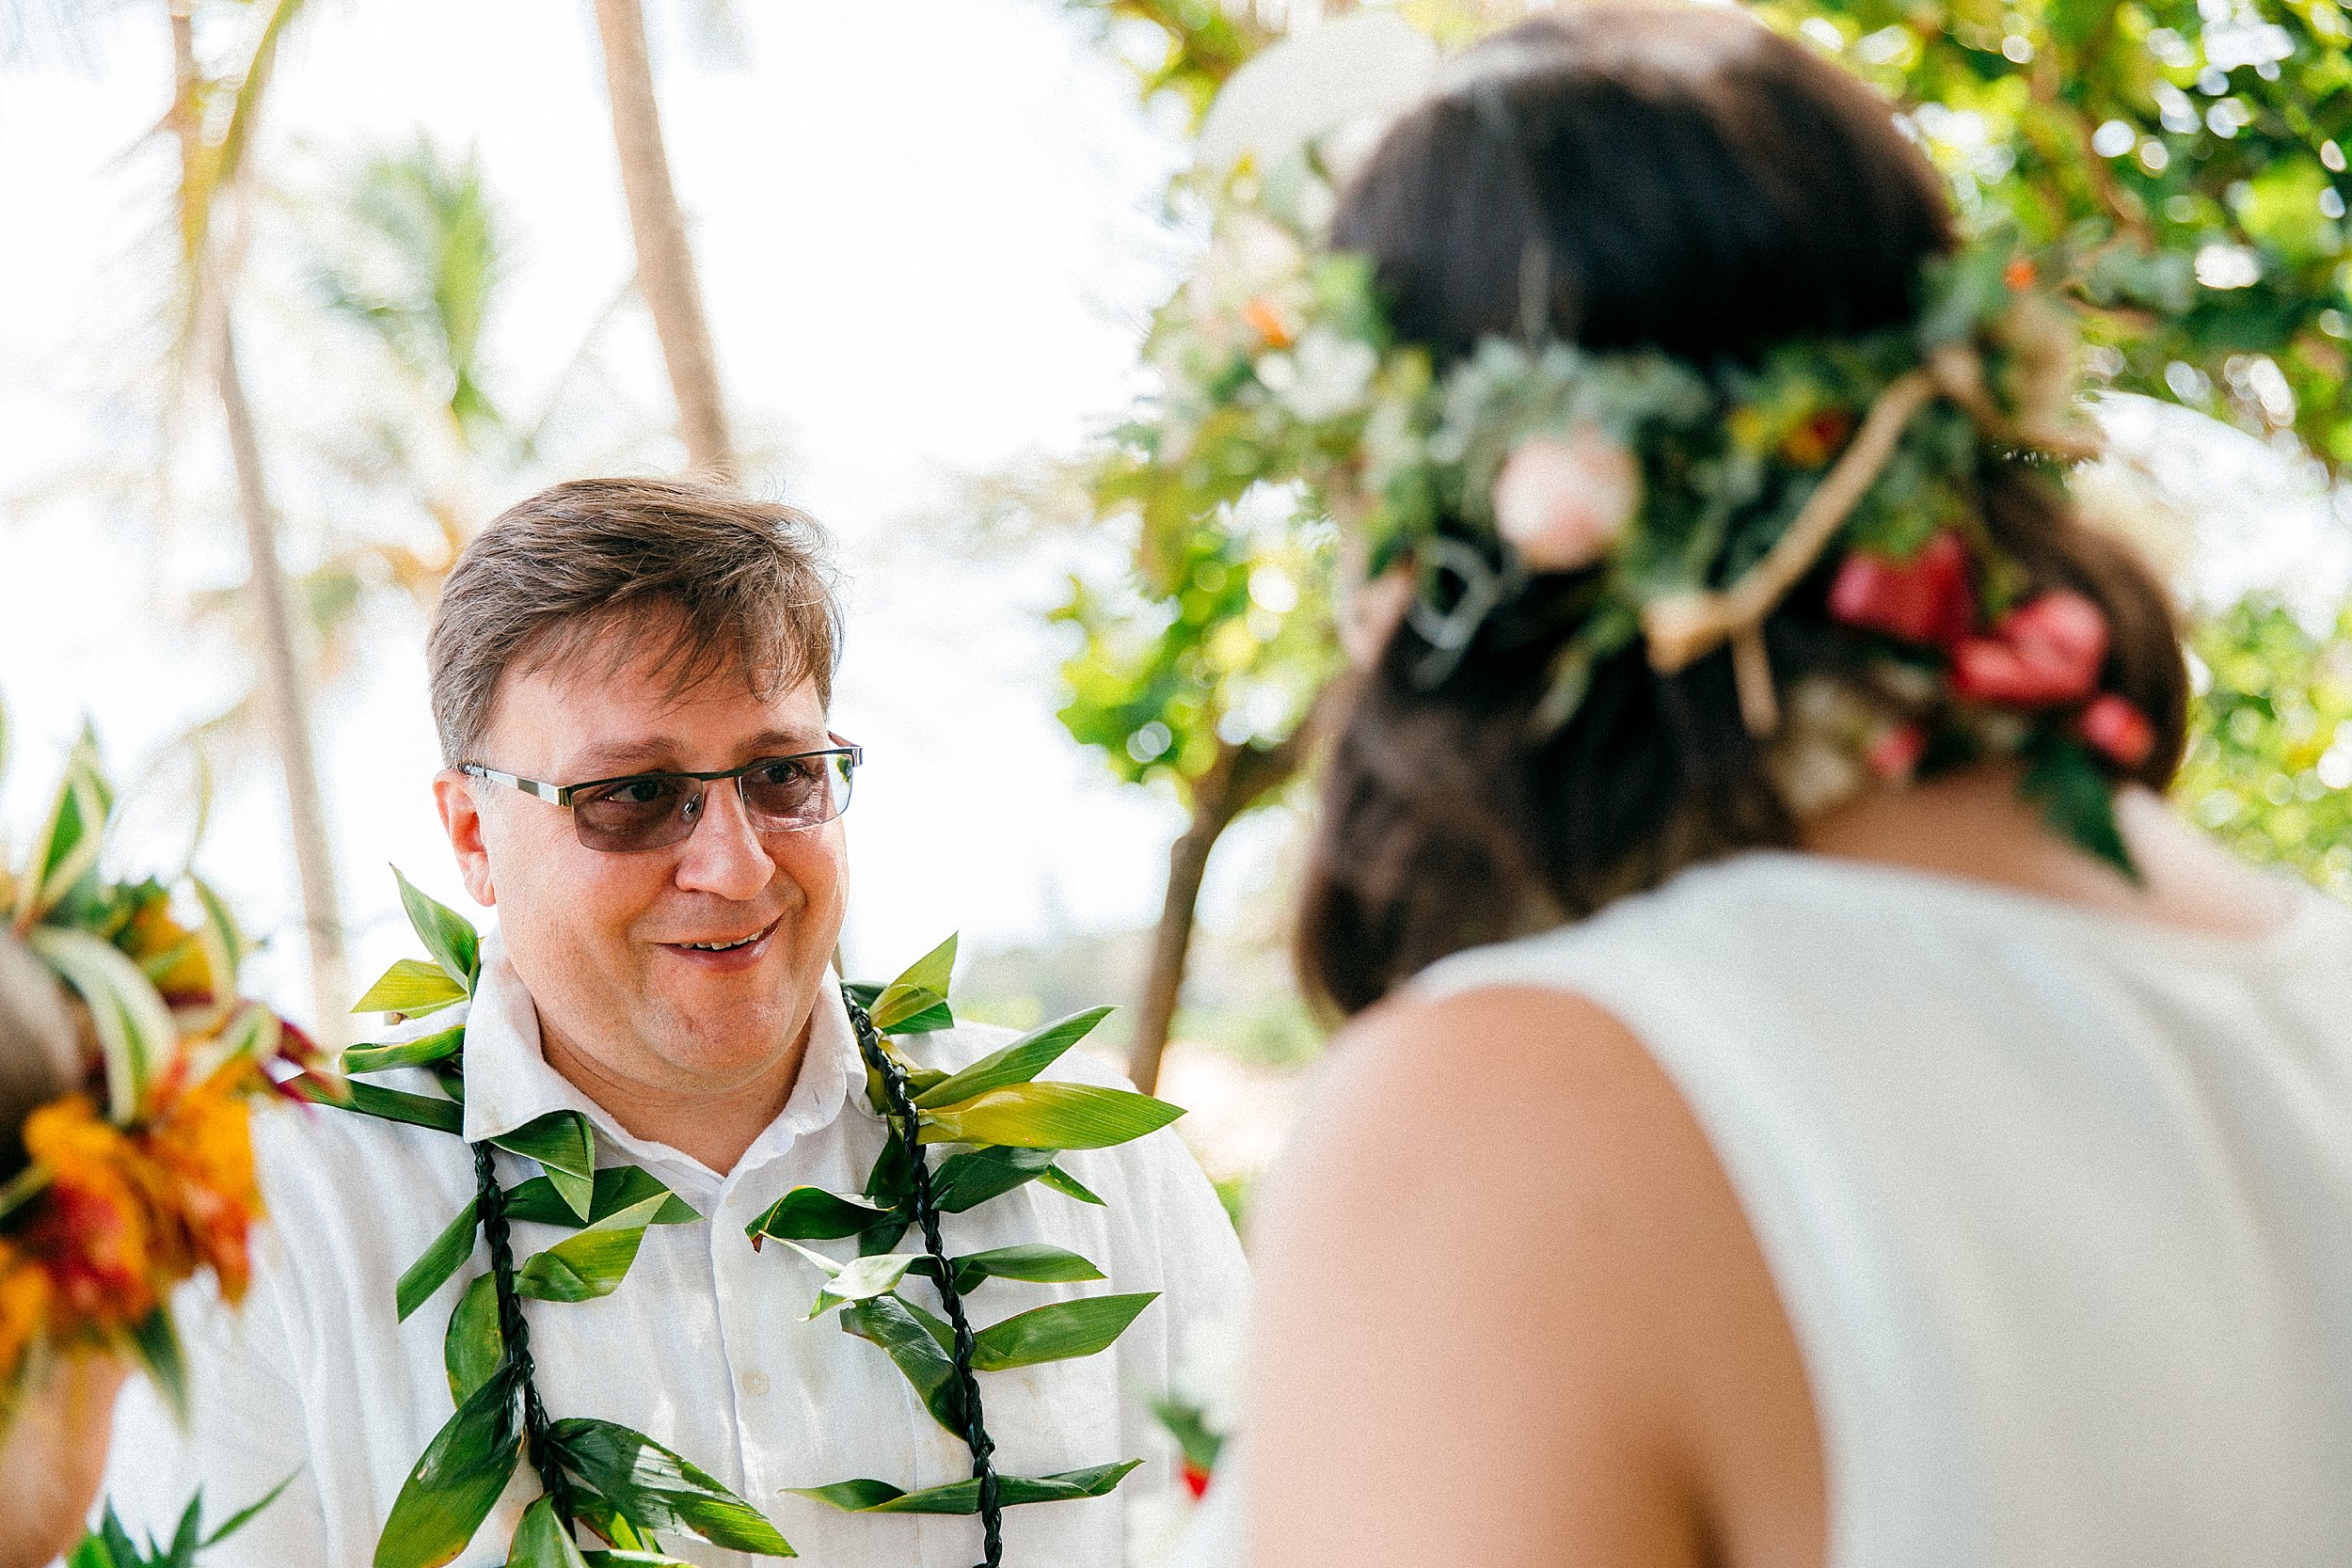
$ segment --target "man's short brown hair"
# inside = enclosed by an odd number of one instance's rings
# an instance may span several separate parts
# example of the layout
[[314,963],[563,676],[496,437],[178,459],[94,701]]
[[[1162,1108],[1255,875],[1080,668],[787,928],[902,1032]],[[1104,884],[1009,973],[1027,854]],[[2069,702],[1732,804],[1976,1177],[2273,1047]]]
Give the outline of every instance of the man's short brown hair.
[[501,514],[467,546],[443,587],[427,646],[432,705],[446,764],[475,763],[505,674],[559,665],[609,643],[608,672],[650,653],[678,695],[713,675],[740,673],[763,698],[812,678],[828,707],[842,627],[821,528],[797,509],[689,482],[614,477],[569,482],[545,490]]

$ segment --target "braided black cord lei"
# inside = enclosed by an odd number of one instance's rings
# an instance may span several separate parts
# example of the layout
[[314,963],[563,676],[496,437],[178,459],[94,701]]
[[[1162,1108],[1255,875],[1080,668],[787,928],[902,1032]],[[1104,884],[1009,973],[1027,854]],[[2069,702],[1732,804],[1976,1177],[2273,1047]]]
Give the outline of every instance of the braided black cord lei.
[[954,1277],[953,1261],[945,1250],[927,1155],[917,1140],[918,1119],[903,1069],[885,1049],[866,1011],[845,994],[849,1013],[864,1056],[881,1078],[893,1119],[898,1120],[911,1165],[914,1212],[929,1256],[936,1262],[938,1288],[953,1335],[952,1359],[965,1437],[973,1458],[973,1474],[978,1484],[978,1511],[984,1532],[984,1560],[978,1568],[1000,1568],[1003,1555],[998,1478],[993,1464],[993,1442],[985,1430],[980,1396],[973,1368],[975,1339]]
[[505,1363],[519,1385],[522,1397],[525,1443],[529,1458],[559,1516],[568,1526],[573,1517],[568,1484],[556,1446],[551,1439],[549,1421],[535,1383],[535,1368],[529,1342],[529,1330],[515,1282],[516,1274],[506,1212],[507,1196],[497,1178],[492,1145],[485,1142],[472,1145],[477,1180],[476,1211],[488,1248]]

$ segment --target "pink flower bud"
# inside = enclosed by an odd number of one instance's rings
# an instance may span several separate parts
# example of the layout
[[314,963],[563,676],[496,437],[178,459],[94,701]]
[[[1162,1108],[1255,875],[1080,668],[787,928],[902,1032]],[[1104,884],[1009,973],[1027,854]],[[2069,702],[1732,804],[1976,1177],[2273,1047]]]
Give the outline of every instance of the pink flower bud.
[[1535,572],[1565,572],[1588,566],[1599,560],[1640,510],[1643,487],[1641,468],[1634,455],[1589,424],[1579,426],[1565,437],[1536,437],[1520,444],[1507,459],[1494,485],[1493,500],[1498,531]]
[[2137,706],[2120,695],[2105,692],[2089,705],[2080,718],[2080,729],[2084,738],[2121,768],[2133,770],[2145,763],[2154,749],[2155,736],[2152,723]]

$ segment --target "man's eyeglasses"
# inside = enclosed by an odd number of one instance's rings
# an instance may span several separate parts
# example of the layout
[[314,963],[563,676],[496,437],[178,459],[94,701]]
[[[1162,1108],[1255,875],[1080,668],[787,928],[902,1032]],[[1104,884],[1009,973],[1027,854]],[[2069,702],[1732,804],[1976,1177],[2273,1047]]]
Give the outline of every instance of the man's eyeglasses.
[[733,769],[707,772],[672,771],[641,773],[563,785],[549,784],[472,764],[460,765],[457,771],[514,788],[571,811],[577,836],[584,847],[628,854],[671,847],[691,837],[704,812],[707,786],[732,779],[753,827],[764,831],[793,831],[819,826],[838,816],[849,803],[855,768],[863,760],[862,747],[847,744],[814,752],[756,759]]

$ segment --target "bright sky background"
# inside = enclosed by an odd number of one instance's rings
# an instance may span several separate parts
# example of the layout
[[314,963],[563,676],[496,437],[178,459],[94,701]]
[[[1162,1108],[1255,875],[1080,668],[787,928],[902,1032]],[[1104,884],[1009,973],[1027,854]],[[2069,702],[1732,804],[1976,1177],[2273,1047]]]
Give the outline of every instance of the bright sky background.
[[[1040,451],[1069,451],[1115,414],[1133,384],[1136,340],[1184,253],[1155,214],[1182,140],[1137,107],[1130,76],[1049,0],[738,0],[746,46],[732,63],[696,47],[685,23],[699,0],[650,0],[667,133],[754,487],[809,507],[834,530],[852,584],[836,727],[870,749],[851,823],[856,888],[847,945],[855,970],[890,971],[958,927],[972,949],[1152,920],[1176,811],[1168,800],[1120,786],[1054,722],[1061,640],[1042,625],[1072,546],[982,560],[955,548],[964,481]],[[226,634],[185,632],[185,600],[244,578],[216,425],[199,418],[180,432],[175,529],[74,479],[100,469],[152,470],[153,433],[134,394],[156,360],[169,151],[149,135],[169,96],[163,0],[135,0],[90,24],[79,62],[51,51],[0,69],[0,676],[18,742],[0,797],[0,823],[26,832],[85,711],[126,783],[176,736],[229,705],[246,675]],[[476,146],[517,245],[518,273],[490,345],[498,383],[516,407],[540,402],[632,267],[586,0],[320,0],[289,49],[258,165],[284,188],[314,192],[342,159],[428,133],[452,150]],[[425,790],[435,764],[415,612],[395,604],[371,612],[361,665],[321,693],[319,724],[359,982],[407,948],[385,863],[462,903]],[[2323,502],[2246,439],[2145,412],[2125,430],[2201,523],[2195,576],[2207,592],[2289,581],[2319,607],[2343,588],[2346,548]],[[262,934],[288,928],[295,909],[274,759],[258,748],[225,763],[216,815],[199,863]],[[298,293],[291,261],[262,245],[245,361],[267,436],[313,440],[357,395],[285,322]],[[656,427],[672,417],[645,318],[629,309],[599,340],[629,402]],[[1268,821],[1227,847],[1211,879],[1211,911],[1232,910],[1268,873],[1281,824]],[[355,497],[305,487],[281,445],[278,499],[300,538]],[[153,793],[133,848],[166,864],[186,826],[171,790]],[[292,944],[262,960],[257,986],[298,1013],[307,1011],[305,971]],[[659,442],[632,465],[658,471],[683,454]]]
[[[651,0],[665,127],[741,438],[756,456],[754,487],[810,508],[834,530],[850,579],[850,627],[835,724],[869,749],[851,824],[856,888],[848,943],[855,967],[895,968],[955,927],[977,947],[1152,919],[1175,812],[1169,801],[1118,785],[1053,721],[1061,640],[1041,625],[1067,560],[981,561],[954,551],[961,478],[1078,443],[1116,412],[1132,383],[1135,341],[1179,254],[1155,214],[1182,143],[1139,109],[1129,76],[1048,0],[788,0],[738,5],[747,46],[732,64],[696,43],[684,0]],[[147,132],[168,99],[168,45],[159,0],[94,23],[77,62],[51,50],[0,72],[0,494],[21,503],[0,526],[0,683],[17,736],[0,814],[22,842],[85,710],[125,781],[177,734],[226,707],[246,677],[232,642],[183,631],[178,605],[244,577],[216,424],[201,418],[182,431],[180,531],[161,542],[148,516],[58,478],[151,461],[152,436],[124,395],[154,361],[154,313],[169,258],[158,237],[170,157]],[[491,351],[516,404],[535,404],[631,270],[590,7],[581,0],[321,0],[287,52],[258,166],[299,190],[357,150],[429,134],[450,150],[477,146],[519,250],[519,274]],[[462,900],[424,786],[435,766],[415,613],[390,605],[368,624],[364,666],[320,695],[320,731],[360,981],[405,948],[386,862],[453,902]],[[295,914],[273,759],[258,750],[229,764],[199,864],[262,933]],[[245,363],[266,429],[294,430],[334,389],[262,308],[248,311]],[[634,403],[664,427],[670,411],[646,318],[632,308],[602,340]],[[258,984],[299,1008],[306,982],[296,951],[264,959]],[[348,497],[304,494],[281,461],[279,501],[299,528]],[[178,816],[166,790],[134,842],[167,859]],[[1226,898],[1262,857],[1244,850],[1225,867]],[[651,448],[640,468],[683,461],[675,445]],[[276,262],[262,246],[254,267],[266,297]]]

